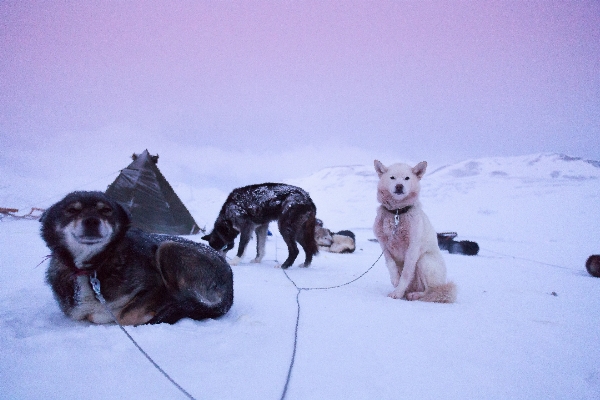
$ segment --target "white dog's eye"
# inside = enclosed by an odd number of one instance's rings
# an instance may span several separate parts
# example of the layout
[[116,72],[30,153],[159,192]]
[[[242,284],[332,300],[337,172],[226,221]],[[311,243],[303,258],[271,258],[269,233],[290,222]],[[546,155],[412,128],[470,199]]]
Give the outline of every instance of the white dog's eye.
[[411,178],[409,177],[405,177],[405,180],[409,180]]
[[396,178],[393,176],[390,177],[391,180],[395,180]]

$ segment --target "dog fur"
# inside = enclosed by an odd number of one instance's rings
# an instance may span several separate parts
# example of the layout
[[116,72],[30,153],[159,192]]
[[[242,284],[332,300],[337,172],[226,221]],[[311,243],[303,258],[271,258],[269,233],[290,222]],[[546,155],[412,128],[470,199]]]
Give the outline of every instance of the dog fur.
[[149,234],[137,229],[129,229],[130,217],[124,208],[101,192],[73,192],[44,212],[41,218],[41,235],[52,252],[46,278],[63,313],[74,320],[86,320],[98,324],[113,323],[113,317],[96,298],[90,283],[90,276],[95,275],[100,282],[100,290],[109,309],[121,325],[137,325],[149,323],[174,323],[182,318],[188,317],[196,320],[219,317],[229,310],[233,302],[233,275],[230,267],[220,254],[207,246],[175,236]]
[[586,268],[589,274],[595,277],[600,277],[600,255],[592,255],[587,259],[586,264]]
[[338,253],[351,253],[355,251],[355,237],[354,233],[348,230],[344,230],[336,233],[333,233],[328,229],[323,226],[323,222],[318,218],[316,221],[315,235],[315,239],[319,248],[329,252]]
[[332,232],[328,229],[323,226],[322,220],[316,218],[315,235],[315,239],[319,248],[327,248],[332,245],[333,241]]
[[241,259],[254,231],[257,237],[257,255],[251,262],[260,263],[265,254],[265,246],[269,223],[274,220],[278,220],[278,228],[288,248],[288,256],[280,268],[288,268],[293,264],[299,253],[296,242],[300,243],[305,253],[305,262],[300,266],[307,267],[312,263],[312,257],[318,253],[318,249],[315,238],[316,214],[316,207],[308,193],[301,188],[280,183],[264,183],[238,188],[232,191],[223,205],[214,225],[212,232],[201,239],[208,241],[211,247],[225,253],[234,247],[234,239],[241,233],[237,254],[230,263],[235,266]]
[[400,163],[386,166],[376,159],[374,165],[379,178],[377,190],[377,198],[380,204],[373,228],[376,237],[381,245],[394,289],[388,296],[395,299],[418,300],[432,302],[450,303],[456,300],[456,286],[451,282],[447,282],[445,263],[438,246],[437,235],[428,218],[422,209],[419,199],[420,181],[426,170],[427,162],[422,162],[413,167]]
[[348,230],[343,230],[333,234],[332,238],[333,242],[329,248],[329,251],[335,253],[340,253],[344,254],[353,253],[355,250],[355,237],[354,233]]

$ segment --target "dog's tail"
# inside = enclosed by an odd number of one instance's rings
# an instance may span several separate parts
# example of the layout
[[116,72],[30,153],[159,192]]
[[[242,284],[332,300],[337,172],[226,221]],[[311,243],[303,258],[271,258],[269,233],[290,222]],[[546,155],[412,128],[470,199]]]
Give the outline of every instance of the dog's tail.
[[418,300],[429,302],[448,303],[452,303],[456,301],[457,290],[456,286],[453,282],[449,282],[445,284],[433,287],[429,287],[423,296]]
[[310,211],[307,219],[303,227],[303,234],[305,242],[303,245],[305,252],[310,254],[311,257],[317,254],[319,250],[315,236],[316,220],[316,211]]

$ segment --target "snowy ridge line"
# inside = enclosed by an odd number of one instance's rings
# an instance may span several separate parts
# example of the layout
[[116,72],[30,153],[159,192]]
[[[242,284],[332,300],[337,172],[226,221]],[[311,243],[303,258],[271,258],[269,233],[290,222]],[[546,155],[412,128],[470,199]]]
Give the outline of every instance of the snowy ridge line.
[[516,256],[491,250],[486,248],[480,247],[480,249],[486,251],[506,257],[535,263],[542,265],[558,268],[568,270],[572,270],[572,269],[564,266],[547,263],[531,259]]
[[[63,197],[67,193],[80,190],[85,187],[92,184],[103,180],[107,178],[112,176],[116,176],[117,174],[121,173],[122,169],[116,171],[88,182],[80,184],[75,188],[67,192],[59,194],[37,201],[38,205],[40,203],[44,204],[52,200],[58,200]],[[28,209],[37,207],[33,204],[32,204],[27,206],[17,208],[21,209]]]
[[293,349],[292,355],[283,391],[280,400],[284,399],[287,393],[292,371],[295,361],[298,339],[298,335],[301,307],[299,297],[302,290],[325,290],[339,288],[350,284],[360,279],[368,273],[372,269],[382,256],[383,251],[373,264],[364,272],[356,278],[348,282],[336,286],[324,287],[300,287],[290,278],[285,269],[282,269],[286,277],[294,286],[297,290],[296,299],[297,307],[297,311],[295,327]]

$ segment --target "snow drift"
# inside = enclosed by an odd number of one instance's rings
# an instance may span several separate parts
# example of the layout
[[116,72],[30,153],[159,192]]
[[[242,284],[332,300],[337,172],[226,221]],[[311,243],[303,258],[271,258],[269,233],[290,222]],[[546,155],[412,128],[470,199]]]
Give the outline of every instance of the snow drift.
[[[446,305],[387,299],[391,287],[387,271],[381,260],[362,279],[337,289],[302,291],[297,353],[287,399],[388,399],[418,397],[423,399],[506,398],[594,399],[600,397],[600,357],[598,315],[600,308],[600,279],[588,275],[583,264],[590,254],[599,253],[600,221],[600,164],[553,154],[520,157],[471,160],[432,171],[423,177],[422,198],[425,210],[437,231],[457,230],[459,239],[477,240],[482,249],[477,257],[445,254],[449,276],[460,288],[456,304]],[[48,252],[38,234],[38,222],[3,219],[0,223],[0,390],[3,398],[28,399],[184,398],[179,392],[150,365],[115,325],[99,326],[67,320],[60,312],[44,280],[44,257]],[[132,336],[182,386],[197,399],[276,399],[281,396],[292,353],[296,312],[296,289],[274,265],[287,256],[284,242],[277,235],[268,239],[266,256],[261,264],[249,264],[252,254],[234,269],[235,301],[230,313],[217,320],[198,321],[184,320],[176,324],[128,328]],[[321,253],[307,270],[291,266],[287,273],[301,287],[333,286],[352,280],[368,269],[380,254],[379,244],[369,241],[376,207],[375,191],[376,175],[371,165],[327,168],[308,177],[288,181],[307,190],[317,205],[317,214],[331,230],[350,229],[355,232],[357,248],[353,254]],[[196,188],[191,181],[172,185],[199,224],[212,224],[227,193],[212,188]],[[25,198],[25,192],[6,192],[2,199]]]

